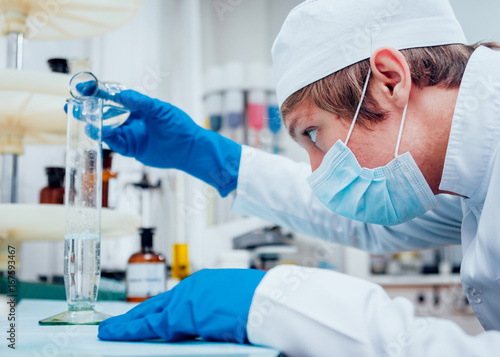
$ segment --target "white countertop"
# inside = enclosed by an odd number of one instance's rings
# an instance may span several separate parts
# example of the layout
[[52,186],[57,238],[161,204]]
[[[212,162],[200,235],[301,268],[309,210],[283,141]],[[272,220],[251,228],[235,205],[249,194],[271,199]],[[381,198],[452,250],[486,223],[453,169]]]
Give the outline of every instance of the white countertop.
[[[210,343],[199,341],[192,341],[180,343],[168,343],[159,341],[137,342],[116,342],[100,341],[97,337],[98,326],[40,326],[37,321],[67,310],[67,305],[65,301],[46,300],[33,300],[27,299],[22,301],[16,307],[16,350],[6,347],[10,343],[3,337],[0,342],[0,356],[7,357],[28,356],[32,357],[51,356],[77,357],[96,356],[108,357],[133,356],[226,356],[251,357],[274,357],[279,356],[280,352],[271,349],[252,346],[222,343]],[[122,314],[135,305],[122,302],[98,302],[95,310],[113,315]],[[0,329],[5,337],[9,322],[6,315],[2,314],[0,322]]]

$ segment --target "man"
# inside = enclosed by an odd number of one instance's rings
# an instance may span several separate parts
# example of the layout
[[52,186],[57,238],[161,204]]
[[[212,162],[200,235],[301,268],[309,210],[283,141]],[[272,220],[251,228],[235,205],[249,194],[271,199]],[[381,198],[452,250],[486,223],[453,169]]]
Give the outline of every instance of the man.
[[266,273],[248,270],[207,270],[194,274],[171,291],[150,299],[124,315],[107,320],[100,325],[99,338],[107,340],[139,340],[156,337],[171,341],[200,336],[207,340],[246,342],[275,347],[292,356],[321,356],[340,355],[365,356],[496,355],[500,350],[500,321],[500,238],[495,222],[500,214],[500,55],[494,44],[469,46],[447,0],[430,0],[391,2],[379,0],[320,0],[304,2],[290,13],[272,49],[278,98],[285,125],[294,139],[309,152],[312,170],[286,159],[244,147],[196,126],[186,114],[173,106],[130,91],[122,93],[122,101],[134,109],[130,121],[118,129],[103,132],[104,139],[116,152],[135,157],[147,165],[184,170],[217,188],[223,196],[236,189],[235,212],[253,214],[295,230],[377,253],[411,250],[462,243],[464,255],[461,276],[465,292],[480,322],[488,331],[476,337],[467,336],[454,324],[446,320],[415,318],[412,305],[406,299],[390,299],[378,285],[333,272],[289,266],[279,266]]

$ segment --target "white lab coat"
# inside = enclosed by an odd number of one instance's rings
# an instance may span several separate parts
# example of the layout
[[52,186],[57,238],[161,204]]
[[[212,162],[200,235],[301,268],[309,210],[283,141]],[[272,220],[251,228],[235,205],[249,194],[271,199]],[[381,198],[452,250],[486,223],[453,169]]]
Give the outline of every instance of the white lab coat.
[[475,337],[468,336],[453,322],[435,318],[418,318],[414,316],[414,307],[408,300],[401,298],[391,300],[379,286],[369,282],[330,271],[290,266],[277,267],[268,272],[255,293],[246,326],[251,343],[275,347],[292,356],[500,356],[500,195],[500,53],[480,46],[471,57],[462,81],[454,116],[440,189],[457,193],[463,197],[439,195],[437,208],[407,223],[391,227],[364,224],[335,215],[319,202],[306,183],[310,168],[287,159],[245,147],[242,152],[237,191],[233,210],[239,213],[257,216],[304,233],[366,250],[374,254],[428,248],[461,243],[464,257],[461,268],[461,280],[468,299],[482,325],[487,331]]

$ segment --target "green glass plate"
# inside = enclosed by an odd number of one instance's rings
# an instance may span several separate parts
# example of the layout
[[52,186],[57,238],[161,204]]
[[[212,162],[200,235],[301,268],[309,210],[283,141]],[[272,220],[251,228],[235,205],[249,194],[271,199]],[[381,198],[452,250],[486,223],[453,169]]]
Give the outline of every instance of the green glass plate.
[[39,325],[98,325],[104,320],[112,316],[105,314],[90,309],[88,310],[80,310],[74,311],[70,310],[50,317],[39,321]]

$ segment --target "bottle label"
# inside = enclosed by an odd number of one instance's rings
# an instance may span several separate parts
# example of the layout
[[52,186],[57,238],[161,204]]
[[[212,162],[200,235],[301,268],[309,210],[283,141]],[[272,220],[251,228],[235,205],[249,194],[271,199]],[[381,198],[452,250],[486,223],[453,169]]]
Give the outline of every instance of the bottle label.
[[128,264],[126,272],[127,288],[127,297],[149,297],[157,295],[165,291],[166,289],[166,266],[162,263],[136,263],[134,264]]

